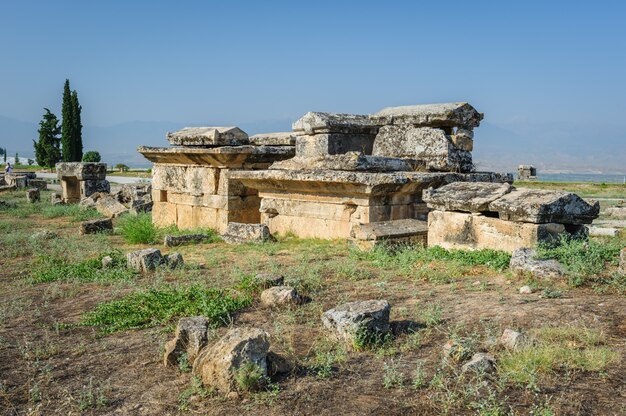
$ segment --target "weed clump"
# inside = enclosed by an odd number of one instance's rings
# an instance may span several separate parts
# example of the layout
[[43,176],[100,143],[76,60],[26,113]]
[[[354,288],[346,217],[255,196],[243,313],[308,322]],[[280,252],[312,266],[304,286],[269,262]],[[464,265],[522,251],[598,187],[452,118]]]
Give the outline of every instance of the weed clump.
[[[32,283],[42,283],[63,280],[75,279],[87,282],[100,282],[131,279],[137,272],[126,268],[126,260],[119,250],[102,254],[95,258],[76,263],[72,263],[65,258],[57,257],[40,257],[37,261],[35,268],[31,276]],[[113,260],[109,268],[102,268],[102,258],[109,255]]]
[[127,243],[132,244],[154,244],[158,242],[159,235],[156,227],[152,222],[152,217],[150,213],[140,213],[136,215],[127,215],[120,218],[120,229],[122,236]]

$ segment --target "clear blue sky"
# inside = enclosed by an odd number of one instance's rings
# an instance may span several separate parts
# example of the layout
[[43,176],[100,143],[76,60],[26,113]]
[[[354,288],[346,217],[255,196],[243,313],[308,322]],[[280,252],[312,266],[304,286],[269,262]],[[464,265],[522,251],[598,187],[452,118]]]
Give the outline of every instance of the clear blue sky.
[[307,111],[370,113],[387,106],[450,101],[469,101],[486,114],[486,121],[523,120],[602,123],[626,125],[626,1],[444,1],[371,2],[179,1],[2,1],[0,8],[0,115],[28,121],[39,121],[44,106],[59,112],[63,81],[68,77],[84,108],[84,124],[105,125],[136,120],[196,123],[220,121],[241,122],[295,118]]

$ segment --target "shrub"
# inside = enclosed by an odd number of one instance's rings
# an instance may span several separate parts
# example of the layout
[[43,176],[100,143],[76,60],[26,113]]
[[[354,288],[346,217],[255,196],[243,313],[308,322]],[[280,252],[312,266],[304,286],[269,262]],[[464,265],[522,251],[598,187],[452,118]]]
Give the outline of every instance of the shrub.
[[[65,258],[51,257],[42,257],[38,260],[31,277],[33,283],[40,283],[60,280],[75,279],[82,281],[108,281],[128,279],[132,278],[136,273],[132,270],[126,268],[126,262],[124,257],[120,252],[116,251],[102,254],[98,257],[77,263],[72,263]],[[114,259],[110,268],[102,269],[102,258],[106,256],[110,256]]]
[[137,215],[127,215],[120,218],[120,230],[123,237],[126,242],[132,244],[153,244],[158,242],[159,235],[156,228],[152,222],[152,218],[150,213],[141,213]]
[[99,162],[101,161],[101,157],[98,151],[89,151],[84,154],[82,158],[82,162]]

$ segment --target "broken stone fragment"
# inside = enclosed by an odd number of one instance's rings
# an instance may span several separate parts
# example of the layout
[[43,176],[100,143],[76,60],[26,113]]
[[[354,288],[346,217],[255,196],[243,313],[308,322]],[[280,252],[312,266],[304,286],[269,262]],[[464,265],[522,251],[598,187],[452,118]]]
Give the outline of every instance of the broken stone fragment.
[[387,334],[390,329],[389,321],[390,309],[389,303],[385,300],[367,300],[347,303],[324,312],[322,316],[322,321],[325,327],[331,330],[338,339],[353,344],[361,337],[374,336]]
[[165,344],[164,366],[179,366],[181,358],[183,354],[187,353],[187,362],[191,367],[200,352],[207,344],[208,340],[208,331],[210,322],[206,317],[200,316],[186,317],[180,319],[177,326],[174,338]]
[[423,192],[422,199],[426,202],[429,208],[444,211],[481,212],[488,211],[490,203],[510,192],[513,188],[507,183],[471,182],[455,182],[436,189],[428,189]]
[[249,143],[247,134],[237,127],[232,126],[230,127],[186,127],[179,131],[167,133],[167,139],[171,145],[178,146],[235,146],[246,145]]
[[526,285],[519,288],[519,293],[522,294],[532,294],[533,292],[533,290],[530,286]]
[[489,373],[495,371],[495,360],[493,356],[489,354],[480,352],[473,355],[471,360],[462,366],[462,372],[474,371],[480,373]]
[[266,289],[271,287],[283,285],[284,281],[284,277],[279,275],[267,274],[257,274],[254,279],[254,280],[258,285],[261,289]]
[[164,239],[164,245],[167,247],[175,247],[186,244],[194,244],[201,243],[209,237],[205,234],[188,234],[176,236],[166,235]]
[[55,205],[62,204],[63,202],[61,194],[57,193],[52,193],[50,196],[50,201],[51,205]]
[[267,360],[270,345],[268,333],[259,328],[232,328],[226,334],[214,344],[203,349],[193,363],[193,375],[201,377],[205,387],[216,390],[221,393],[226,394],[236,391],[238,387],[235,378],[239,370],[245,368],[246,365],[254,365],[262,377],[268,375]]
[[257,134],[249,137],[249,141],[251,145],[260,146],[294,146],[296,142],[296,134],[292,132],[277,132],[271,133]]
[[260,243],[273,240],[267,225],[263,224],[249,224],[230,222],[227,227],[226,233],[222,236],[225,242],[229,244],[256,243]]
[[297,158],[318,158],[330,155],[338,155],[350,152],[357,152],[365,154],[372,154],[375,136],[364,134],[333,134],[321,134],[298,136],[295,149]]
[[101,261],[102,267],[102,269],[105,269],[110,268],[114,266],[114,259],[110,256],[104,256]]
[[287,286],[274,286],[263,291],[260,298],[262,304],[266,306],[275,307],[287,305],[294,305],[300,303],[301,299],[300,297],[294,288]]
[[107,194],[99,192],[96,192],[87,197],[83,198],[79,203],[79,206],[86,208],[95,208],[96,204],[97,201],[102,198],[108,196]]
[[174,252],[164,257],[164,262],[169,268],[174,269],[180,267],[184,265],[183,255],[177,252]]
[[577,195],[572,193],[533,189],[518,188],[495,200],[489,204],[489,211],[497,211],[501,220],[536,223],[549,223],[572,224],[578,225],[589,224],[598,217],[600,207],[598,201],[592,206]]
[[520,248],[512,252],[509,268],[513,271],[521,273],[529,273],[538,278],[545,279],[560,278],[564,277],[565,272],[561,264],[555,260],[534,260],[537,254],[535,250],[528,248]]
[[105,219],[98,219],[87,221],[81,222],[79,227],[79,231],[80,235],[100,233],[101,232],[113,232],[113,224],[110,218]]
[[396,107],[388,107],[370,116],[371,120],[378,125],[410,125],[424,127],[460,127],[466,130],[471,130],[479,125],[484,116],[468,103],[464,102],[457,102],[453,103],[428,104]]
[[374,141],[372,155],[386,157],[405,158],[425,161],[428,170],[437,171],[469,172],[473,171],[472,157],[470,152],[456,147],[451,138],[443,129],[427,127],[417,127],[410,125],[392,125],[381,127]]
[[159,249],[153,248],[149,248],[143,250],[127,253],[127,267],[142,272],[153,271],[165,261]]
[[28,202],[32,203],[39,202],[40,200],[40,190],[37,188],[31,188],[26,191],[26,198]]
[[112,218],[117,217],[125,213],[129,210],[115,198],[107,194],[102,196],[96,200],[94,208],[101,214],[107,217]]
[[362,250],[369,250],[379,245],[409,244],[426,245],[427,241],[428,226],[426,221],[415,219],[402,219],[398,220],[379,222],[373,222],[366,224],[355,224],[351,230],[351,235],[352,241],[356,246]]
[[332,113],[316,112],[309,112],[293,123],[292,128],[294,132],[308,135],[326,133],[361,134],[376,134],[378,130],[378,126],[373,123],[368,116],[363,115]]
[[523,334],[507,328],[503,333],[499,340],[499,344],[510,350],[516,350],[524,347],[528,345],[529,341],[527,337]]

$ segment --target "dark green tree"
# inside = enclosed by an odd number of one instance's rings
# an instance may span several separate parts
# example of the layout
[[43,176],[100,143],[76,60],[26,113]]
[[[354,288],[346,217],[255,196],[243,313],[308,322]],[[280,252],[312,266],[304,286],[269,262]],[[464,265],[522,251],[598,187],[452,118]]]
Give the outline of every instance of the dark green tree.
[[45,108],[46,112],[39,124],[39,142],[34,141],[35,157],[38,165],[44,167],[53,168],[55,164],[61,160],[61,152],[60,148],[61,140],[59,136],[61,134],[61,130],[58,119],[49,109]]
[[4,161],[5,165],[7,161],[7,151],[5,147],[4,149]]
[[16,165],[16,166],[20,164],[20,161],[18,153],[16,152],[14,161],[14,165]]
[[83,156],[82,129],[81,114],[82,108],[79,103],[76,90],[73,90],[71,96],[72,118],[72,129],[73,161],[81,161]]
[[73,115],[72,96],[70,88],[69,79],[66,79],[64,87],[62,106],[61,144],[62,148],[62,160],[65,162],[77,161],[73,159],[75,154],[73,141],[74,139],[73,127],[74,129]]
[[96,151],[89,151],[83,154],[82,161],[85,162],[100,162],[101,160],[101,155]]

